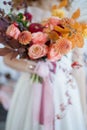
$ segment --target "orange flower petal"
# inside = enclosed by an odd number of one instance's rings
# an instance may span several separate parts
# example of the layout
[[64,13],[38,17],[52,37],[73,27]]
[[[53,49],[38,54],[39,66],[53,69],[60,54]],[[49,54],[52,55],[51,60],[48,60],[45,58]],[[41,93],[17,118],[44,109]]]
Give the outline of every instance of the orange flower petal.
[[68,0],[65,0],[61,1],[58,7],[59,8],[60,8],[64,7],[68,5]]
[[59,36],[57,32],[53,31],[52,30],[49,34],[49,38],[54,41],[60,38],[59,37]]
[[73,19],[77,19],[80,15],[80,9],[78,9],[73,13],[72,17]]
[[60,38],[60,39],[56,41],[57,47],[58,52],[63,55],[67,54],[71,49],[72,48],[72,44],[70,40],[69,42],[69,40],[64,38]]
[[30,32],[28,31],[23,31],[19,36],[19,43],[20,43],[24,45],[30,44],[29,43],[31,40],[32,36]]
[[81,33],[73,33],[72,35],[67,38],[72,42],[72,48],[73,48],[77,47],[82,48],[84,44],[84,39]]

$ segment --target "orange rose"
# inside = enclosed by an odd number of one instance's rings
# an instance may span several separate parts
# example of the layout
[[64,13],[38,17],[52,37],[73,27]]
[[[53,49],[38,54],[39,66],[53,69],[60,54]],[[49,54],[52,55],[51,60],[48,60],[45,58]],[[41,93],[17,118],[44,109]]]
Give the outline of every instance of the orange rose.
[[19,38],[19,43],[23,44],[24,45],[30,44],[29,43],[31,40],[32,36],[30,32],[28,31],[24,31],[20,33]]
[[47,56],[49,60],[54,61],[60,60],[62,56],[58,51],[57,46],[57,44],[55,43],[51,45],[48,52],[48,56]]
[[60,38],[60,39],[56,41],[56,44],[57,50],[61,55],[65,55],[66,54],[71,50],[72,46],[72,42],[65,38]]
[[12,24],[7,28],[6,35],[7,35],[14,38],[14,39],[18,39],[20,32],[20,30],[13,24]]
[[33,44],[28,50],[28,54],[31,59],[36,59],[40,58],[44,56],[46,56],[46,55],[48,51],[48,46],[44,45],[37,44]]

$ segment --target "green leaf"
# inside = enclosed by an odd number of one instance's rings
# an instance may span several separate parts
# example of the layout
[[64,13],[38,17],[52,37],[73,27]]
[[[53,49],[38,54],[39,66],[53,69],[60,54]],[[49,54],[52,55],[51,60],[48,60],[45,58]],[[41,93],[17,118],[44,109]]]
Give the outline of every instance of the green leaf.
[[23,26],[26,27],[27,27],[27,23],[29,22],[26,21],[22,21]]
[[43,82],[43,78],[36,74],[31,74],[31,77],[30,77],[32,81],[32,82],[41,83]]
[[21,13],[19,13],[18,16],[19,19],[23,19],[23,14]]

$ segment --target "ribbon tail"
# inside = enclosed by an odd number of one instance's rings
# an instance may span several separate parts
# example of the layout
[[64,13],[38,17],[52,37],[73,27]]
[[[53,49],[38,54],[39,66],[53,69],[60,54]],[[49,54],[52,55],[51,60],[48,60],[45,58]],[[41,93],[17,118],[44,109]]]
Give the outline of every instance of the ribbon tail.
[[34,122],[35,122],[40,125],[43,126],[44,130],[54,130],[54,119],[55,117],[54,112],[54,108],[53,93],[52,86],[50,85],[50,81],[46,79],[42,84],[42,85],[37,84],[40,86],[34,86],[34,99],[33,110],[33,114]]
[[43,100],[42,98],[43,102],[43,108],[44,122],[43,121],[44,125],[44,130],[54,130],[54,121],[55,115],[54,106],[53,91],[52,86],[48,78],[44,80],[43,87],[44,91],[43,89]]

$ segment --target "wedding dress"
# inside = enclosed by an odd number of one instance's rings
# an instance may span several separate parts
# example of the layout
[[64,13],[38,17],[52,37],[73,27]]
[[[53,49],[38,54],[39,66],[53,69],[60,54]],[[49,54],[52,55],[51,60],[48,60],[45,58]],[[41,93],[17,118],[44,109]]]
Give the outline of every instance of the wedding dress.
[[[71,65],[71,54],[68,55],[63,57],[62,60],[56,63],[56,71],[54,75],[53,73],[52,79],[53,77],[52,86],[53,98],[54,116],[54,126],[53,130],[86,130],[85,123],[82,111],[79,92],[78,87],[71,73],[72,70]],[[40,99],[38,98],[42,95],[39,94],[41,90],[42,86],[41,87],[36,85],[36,88],[35,86],[33,87],[29,73],[23,73],[18,82],[16,86],[16,89],[13,96],[12,102],[8,115],[7,119],[6,130],[52,130],[50,129],[45,129],[45,127],[43,123],[39,122],[34,122],[33,117],[33,110],[37,110],[39,109],[41,111],[39,107],[42,107],[40,106],[39,105]],[[31,7],[29,10],[32,13],[34,9],[34,12],[37,17],[35,17],[35,20],[39,21],[39,16],[41,20],[44,17],[48,16],[50,14],[45,13],[40,9]],[[34,94],[34,88],[36,92],[36,95],[32,95]],[[49,109],[50,112],[50,107],[49,104],[47,110]],[[37,102],[34,104],[35,97]],[[48,124],[49,126],[49,122],[48,120]],[[45,70],[45,68],[42,69]],[[50,115],[52,114],[51,112]]]

